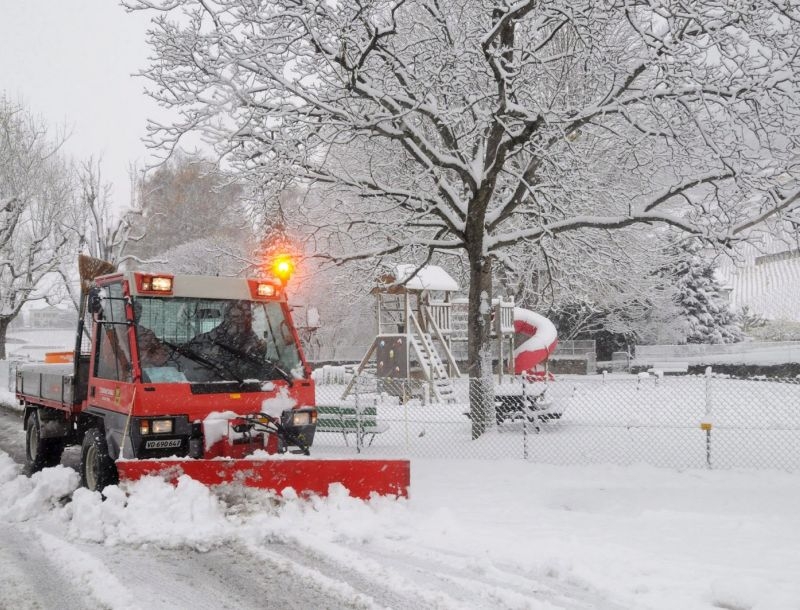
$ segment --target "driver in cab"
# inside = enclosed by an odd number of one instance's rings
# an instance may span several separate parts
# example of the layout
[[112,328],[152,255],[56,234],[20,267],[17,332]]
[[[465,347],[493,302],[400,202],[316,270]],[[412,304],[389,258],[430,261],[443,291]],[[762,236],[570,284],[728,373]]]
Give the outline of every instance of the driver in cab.
[[234,301],[226,305],[221,323],[211,330],[196,337],[190,342],[189,346],[192,350],[202,353],[204,357],[214,361],[235,364],[237,370],[241,372],[243,377],[258,377],[263,367],[267,346],[266,342],[255,333],[252,326],[253,318],[251,303],[244,301]]

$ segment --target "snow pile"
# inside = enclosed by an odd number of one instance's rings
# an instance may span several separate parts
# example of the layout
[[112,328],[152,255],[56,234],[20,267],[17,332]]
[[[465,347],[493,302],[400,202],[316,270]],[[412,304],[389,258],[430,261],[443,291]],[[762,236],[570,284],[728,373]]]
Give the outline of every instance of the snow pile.
[[18,401],[14,393],[7,391],[3,389],[0,389],[0,405],[12,407],[18,407]]
[[408,528],[414,528],[413,520],[409,515],[405,500],[377,497],[367,502],[350,497],[346,489],[340,485],[333,484],[326,498],[313,497],[307,500],[300,499],[290,491],[283,494],[284,501],[277,502],[270,513],[256,512],[248,519],[248,525],[255,531],[265,533],[269,539],[297,540],[336,547],[345,542],[358,545],[367,544],[384,538],[387,532],[393,532],[394,536],[408,536]]
[[155,544],[163,548],[189,547],[201,551],[235,540],[280,540],[286,542],[305,541],[311,544],[329,543],[334,546],[344,540],[356,544],[364,544],[381,537],[390,529],[397,530],[406,501],[376,497],[367,503],[351,497],[341,485],[333,485],[327,498],[300,499],[291,489],[286,489],[281,497],[263,490],[236,488],[212,490],[183,475],[174,486],[156,477],[145,477],[141,480],[107,488],[104,492],[105,500],[100,495],[81,488],[73,494],[72,503],[65,507],[71,538],[107,544],[145,545]]
[[11,522],[23,522],[49,511],[61,505],[61,500],[68,497],[79,486],[79,477],[74,470],[60,466],[43,470],[29,478],[21,474],[21,467],[14,463],[7,454],[0,452],[0,519]]
[[155,543],[165,548],[188,547],[203,551],[234,537],[231,524],[226,521],[223,509],[218,499],[208,488],[185,476],[181,476],[175,487],[158,478],[147,477],[123,487],[111,486],[104,491],[105,502],[100,495],[82,488],[75,491],[71,504],[66,507],[69,523],[69,534],[75,538],[112,545],[120,543],[136,545]]

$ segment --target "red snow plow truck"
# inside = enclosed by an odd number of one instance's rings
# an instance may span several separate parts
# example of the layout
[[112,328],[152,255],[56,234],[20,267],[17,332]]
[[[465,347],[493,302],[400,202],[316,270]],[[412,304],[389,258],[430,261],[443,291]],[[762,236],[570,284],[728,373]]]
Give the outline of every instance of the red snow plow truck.
[[68,361],[22,365],[16,375],[16,392],[24,411],[27,463],[31,472],[60,463],[65,446],[81,445],[80,476],[84,485],[92,490],[153,474],[175,481],[181,473],[208,485],[231,483],[279,491],[291,487],[298,493],[326,494],[331,483],[341,483],[354,497],[367,498],[372,494],[406,496],[409,483],[409,462],[404,460],[320,459],[310,458],[316,425],[315,388],[294,327],[285,291],[287,264],[276,268],[277,277],[253,279],[117,271],[109,263],[82,256],[79,261],[82,295],[74,354],[50,359]]

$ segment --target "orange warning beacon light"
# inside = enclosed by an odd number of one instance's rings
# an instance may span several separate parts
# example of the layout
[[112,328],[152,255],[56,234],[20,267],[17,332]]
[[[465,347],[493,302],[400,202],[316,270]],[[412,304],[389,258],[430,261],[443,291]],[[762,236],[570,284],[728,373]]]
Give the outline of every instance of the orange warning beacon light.
[[273,261],[273,273],[284,285],[288,282],[294,271],[294,264],[290,256],[286,255],[280,255]]

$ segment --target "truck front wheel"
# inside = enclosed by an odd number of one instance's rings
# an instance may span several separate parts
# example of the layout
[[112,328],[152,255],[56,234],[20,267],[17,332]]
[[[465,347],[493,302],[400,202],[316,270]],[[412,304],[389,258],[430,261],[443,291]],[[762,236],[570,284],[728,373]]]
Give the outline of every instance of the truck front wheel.
[[41,426],[37,411],[33,410],[28,416],[26,436],[26,461],[28,469],[31,474],[47,467],[51,467],[60,463],[65,444],[63,438],[42,438],[41,433]]
[[118,483],[118,477],[116,467],[108,452],[106,440],[102,430],[98,428],[93,428],[86,431],[82,445],[80,471],[82,485],[92,491],[102,491],[106,486]]

